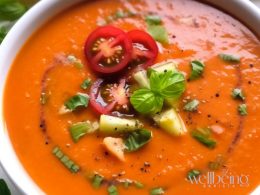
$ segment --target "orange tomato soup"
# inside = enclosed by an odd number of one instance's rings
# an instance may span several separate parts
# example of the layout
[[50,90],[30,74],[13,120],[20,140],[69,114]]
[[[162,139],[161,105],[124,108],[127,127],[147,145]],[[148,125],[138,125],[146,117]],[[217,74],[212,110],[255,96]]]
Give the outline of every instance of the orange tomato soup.
[[[108,194],[107,189],[110,184],[114,184],[117,188],[119,194],[127,195],[138,194],[149,194],[152,188],[160,187],[164,190],[164,194],[247,194],[253,191],[260,183],[260,121],[256,119],[260,114],[260,43],[254,34],[238,21],[230,16],[208,5],[195,1],[167,0],[163,1],[155,0],[100,0],[79,4],[63,12],[52,19],[32,35],[16,57],[7,80],[4,98],[4,111],[5,121],[16,153],[27,172],[46,194],[55,195],[74,194],[78,195],[89,194]],[[85,135],[77,143],[73,142],[69,130],[71,124],[81,121],[99,121],[99,115],[94,112],[91,105],[79,111],[65,114],[59,112],[64,102],[77,93],[89,93],[89,88],[84,90],[79,87],[86,77],[94,82],[99,76],[91,68],[84,54],[83,48],[89,34],[110,17],[115,15],[118,11],[132,13],[125,17],[111,18],[110,24],[126,32],[135,29],[147,31],[147,23],[144,16],[152,14],[160,17],[163,26],[167,32],[169,40],[168,44],[157,42],[159,53],[154,63],[172,59],[178,63],[178,68],[185,76],[186,89],[179,102],[177,109],[188,131],[182,136],[173,136],[157,127],[150,121],[136,115],[144,124],[145,128],[153,132],[153,136],[150,142],[137,151],[125,154],[125,162],[121,162],[102,145],[104,135],[97,133]],[[209,127],[211,131],[211,139],[216,140],[216,147],[212,149],[206,147],[192,136],[192,129]],[[55,146],[59,146],[62,151],[80,167],[80,172],[72,173],[51,153]],[[203,75],[195,80],[188,80],[191,70],[190,62],[194,60],[203,61],[205,65]],[[95,172],[107,179],[98,189],[93,188],[89,176]],[[187,179],[187,173],[193,169],[200,170],[201,182],[193,183]],[[143,187],[131,185],[127,188],[120,184],[112,182],[117,179],[126,179],[141,182]],[[237,64],[228,62],[219,57],[220,53],[234,54],[241,57]],[[196,112],[185,111],[183,107],[192,99],[196,99],[200,102]],[[64,56],[72,55],[81,61],[84,67],[80,69],[68,63]],[[233,99],[231,95],[234,88],[242,89],[246,100]],[[43,79],[44,75],[46,91],[48,95],[46,103],[43,107],[40,100]],[[241,116],[238,111],[238,106],[243,103],[247,106],[247,116]],[[220,167],[213,170],[208,164],[215,161],[221,157]],[[216,178],[212,183],[208,182],[209,173]],[[221,182],[217,183],[220,176],[225,177],[225,185]],[[44,111],[45,124],[39,123]],[[234,177],[234,182],[230,182],[230,177]],[[51,70],[46,74],[47,69]]]

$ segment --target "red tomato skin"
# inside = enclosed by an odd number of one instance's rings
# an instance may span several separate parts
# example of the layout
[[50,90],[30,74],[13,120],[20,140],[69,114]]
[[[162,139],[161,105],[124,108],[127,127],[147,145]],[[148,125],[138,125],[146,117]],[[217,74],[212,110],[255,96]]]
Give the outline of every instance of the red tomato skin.
[[[106,26],[102,27],[99,27],[90,34],[87,39],[85,43],[84,52],[87,59],[91,68],[95,71],[99,73],[108,74],[110,74],[118,72],[126,67],[131,59],[132,55],[132,51],[133,49],[131,41],[125,32],[118,28],[111,26]],[[105,38],[109,38],[111,37],[115,38],[115,45],[116,45],[121,42],[124,52],[124,57],[119,64],[116,65],[111,67],[100,66],[96,60],[94,58],[89,50],[91,48],[92,48],[94,42],[101,37]]]
[[[151,35],[141,30],[133,30],[127,33],[132,43],[139,43],[145,46],[149,51],[145,52],[143,52],[143,55],[147,57],[148,59],[146,63],[139,65],[141,68],[146,69],[154,63],[158,55],[158,47],[156,43],[156,42]],[[133,50],[133,56],[135,52],[135,51],[134,47]]]

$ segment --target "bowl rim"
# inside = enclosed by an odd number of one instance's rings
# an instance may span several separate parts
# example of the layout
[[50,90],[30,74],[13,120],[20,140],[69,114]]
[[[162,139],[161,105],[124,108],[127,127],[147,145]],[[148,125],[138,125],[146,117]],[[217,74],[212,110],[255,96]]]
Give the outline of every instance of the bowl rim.
[[[23,167],[16,154],[10,139],[8,133],[3,114],[3,97],[6,79],[10,68],[13,62],[20,50],[34,32],[50,19],[70,6],[86,0],[42,0],[32,7],[14,26],[10,31],[0,46],[0,74],[4,76],[0,76],[0,149],[1,147],[0,166],[2,166],[4,171],[14,185],[24,194],[32,195],[39,194],[45,194],[30,177]],[[241,21],[260,38],[260,11],[252,2],[243,0],[217,0],[219,1],[211,0],[201,0],[204,2],[214,6],[218,9],[225,11],[230,15]],[[251,194],[260,194],[260,187]],[[235,10],[244,11],[245,14],[241,16]]]

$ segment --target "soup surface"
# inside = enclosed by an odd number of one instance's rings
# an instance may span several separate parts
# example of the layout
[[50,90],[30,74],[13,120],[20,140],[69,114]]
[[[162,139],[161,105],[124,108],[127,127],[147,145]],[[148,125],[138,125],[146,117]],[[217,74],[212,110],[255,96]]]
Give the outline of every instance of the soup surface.
[[[6,124],[15,150],[25,169],[45,193],[54,195],[65,194],[107,194],[117,190],[119,194],[196,194],[248,194],[259,185],[260,179],[260,121],[256,119],[260,114],[260,42],[244,25],[221,11],[196,1],[167,0],[163,1],[155,0],[101,0],[77,5],[56,16],[33,35],[19,53],[11,69],[7,80],[4,101],[4,112]],[[84,121],[93,128],[100,121],[100,113],[95,112],[92,104],[87,106],[83,100],[83,107],[75,111],[64,104],[78,93],[91,95],[90,79],[92,85],[100,78],[116,83],[126,75],[136,73],[133,68],[115,75],[99,73],[93,70],[90,60],[86,56],[84,50],[85,43],[90,34],[100,26],[113,26],[126,32],[136,29],[150,33],[157,40],[158,54],[153,60],[153,64],[169,60],[174,64],[178,64],[178,73],[168,72],[174,75],[185,75],[185,91],[174,104],[173,108],[166,104],[166,98],[162,99],[165,105],[163,109],[173,109],[179,120],[182,131],[177,135],[161,122],[155,124],[158,120],[153,121],[154,116],[162,114],[140,114],[134,105],[132,96],[139,87],[138,82],[126,80],[131,100],[126,96],[128,108],[122,112],[123,106],[115,113],[104,114],[139,121],[147,132],[152,132],[152,137],[135,151],[123,151],[123,160],[104,143],[104,137],[115,138],[126,143],[121,134],[96,132],[86,133],[75,141],[71,135],[71,126]],[[124,92],[116,91],[123,102]],[[62,158],[65,153],[72,161]],[[82,95],[83,99],[88,100],[88,96]],[[140,107],[145,108],[145,100]],[[124,54],[130,51],[124,48]],[[80,86],[86,78],[85,85]],[[156,71],[149,74],[157,75]],[[161,73],[162,78],[167,74]],[[189,75],[195,74],[194,78]],[[57,153],[62,151],[61,156]]]

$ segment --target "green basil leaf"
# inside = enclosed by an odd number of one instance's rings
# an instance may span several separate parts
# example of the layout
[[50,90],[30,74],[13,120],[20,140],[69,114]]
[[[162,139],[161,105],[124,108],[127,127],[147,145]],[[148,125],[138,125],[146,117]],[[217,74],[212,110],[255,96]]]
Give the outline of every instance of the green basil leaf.
[[161,111],[163,104],[164,100],[162,96],[157,95],[150,90],[148,89],[141,89],[134,91],[133,95],[130,97],[130,101],[136,111],[143,114],[150,114],[155,113]]
[[216,141],[210,138],[209,137],[208,135],[204,134],[204,133],[197,130],[193,130],[191,134],[193,138],[200,142],[202,144],[209,148],[213,149],[213,147],[214,149],[216,145]]
[[81,85],[81,88],[85,90],[86,89],[91,85],[91,80],[89,79],[85,79]]
[[236,89],[233,89],[232,93],[232,97],[235,99],[238,99],[245,100],[245,97],[243,92],[242,89],[238,88],[234,88]]
[[227,54],[222,54],[224,53],[220,54],[219,53],[219,57],[223,60],[229,62],[236,63],[240,62],[240,57],[235,55]]
[[161,195],[165,193],[164,189],[160,187],[156,188],[151,189],[150,194],[151,195]]
[[78,142],[80,138],[84,136],[85,134],[89,133],[92,129],[91,125],[90,123],[86,121],[87,122],[79,122],[72,125],[69,129],[71,136],[74,142]]
[[151,140],[152,136],[152,132],[148,130],[144,129],[142,129],[129,133],[126,139],[124,139],[124,143],[126,147],[126,151],[131,152],[135,151],[139,149],[149,142]]
[[186,111],[190,111],[191,112],[196,111],[198,107],[200,102],[198,101],[200,100],[195,99],[193,100],[192,100],[186,104],[185,103],[184,110]]
[[65,106],[68,110],[73,111],[80,107],[87,107],[88,105],[89,100],[89,96],[85,94],[81,93],[78,93],[78,94],[72,97],[64,103]]
[[187,177],[185,177],[189,180],[193,180],[201,174],[200,170],[194,169],[191,170],[187,173]]
[[0,194],[3,195],[11,195],[11,193],[6,183],[3,179],[0,179]]
[[108,187],[108,194],[111,195],[118,195],[118,191],[116,186],[114,185],[112,185]]
[[248,114],[247,109],[247,105],[245,104],[240,104],[238,107],[238,111],[241,116],[244,116]]
[[1,27],[0,30],[0,43],[1,43],[7,34],[8,31],[7,30],[5,27]]
[[145,18],[146,23],[149,25],[158,25],[162,23],[162,21],[160,17],[161,16],[155,15],[147,15]]
[[185,90],[185,79],[183,74],[177,72],[169,71],[161,73],[155,72],[157,71],[152,70],[150,73],[150,82],[151,90],[155,92],[156,93],[158,93],[165,98],[174,98],[178,99],[183,93]]
[[196,60],[195,60],[191,62],[192,71],[190,76],[189,79],[192,80],[198,79],[203,73],[204,69],[205,66],[203,62]]
[[13,21],[19,18],[27,11],[27,7],[23,4],[17,1],[5,0],[4,0],[0,2],[0,20],[4,20]]
[[169,43],[169,39],[168,34],[164,26],[160,25],[148,25],[148,29],[147,29],[150,35],[157,41],[163,44],[167,44]]

